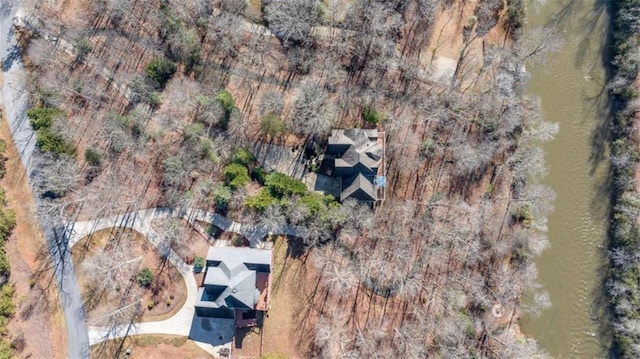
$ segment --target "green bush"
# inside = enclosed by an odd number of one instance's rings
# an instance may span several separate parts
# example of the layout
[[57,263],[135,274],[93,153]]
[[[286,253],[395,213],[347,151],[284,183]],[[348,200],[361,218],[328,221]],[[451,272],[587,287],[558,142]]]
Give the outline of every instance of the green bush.
[[33,129],[36,131],[36,145],[44,152],[49,152],[57,154],[66,154],[72,156],[75,154],[75,146],[67,142],[62,135],[53,131],[52,128],[53,121],[64,114],[61,110],[49,108],[41,108],[33,108],[27,111],[27,116]]
[[48,152],[60,155],[61,154],[66,154],[70,156],[75,155],[75,146],[69,143],[59,134],[54,133],[48,128],[42,128],[36,132],[36,145],[44,152]]
[[263,134],[273,137],[277,137],[282,135],[286,133],[286,126],[279,116],[272,114],[267,114],[262,118],[261,125],[261,130]]
[[143,287],[148,287],[152,284],[154,277],[153,272],[148,268],[144,268],[144,269],[140,271],[137,275],[136,279],[139,285]]
[[217,210],[226,211],[228,204],[232,197],[232,189],[229,187],[221,183],[220,183],[212,190],[212,196]]
[[0,316],[0,335],[4,335],[7,334],[8,330],[7,331],[7,326],[9,322],[9,318],[2,316]]
[[242,187],[249,183],[251,180],[248,174],[248,168],[238,163],[233,163],[228,165],[223,168],[223,173],[227,181],[228,185],[233,188],[237,188]]
[[11,343],[5,340],[1,340],[3,341],[0,341],[0,359],[10,359],[14,358],[13,349]]
[[162,102],[160,92],[156,91],[151,91],[153,92],[150,92],[147,98],[147,102],[151,107],[156,109],[159,108]]
[[95,167],[100,166],[102,160],[100,152],[97,149],[90,147],[85,150],[85,161],[91,166]]
[[234,234],[231,241],[233,246],[236,247],[240,247],[246,244],[244,238],[236,234]]
[[199,145],[198,151],[200,154],[201,158],[210,160],[214,162],[219,162],[219,158],[214,150],[215,146],[213,141],[209,138],[204,138],[200,140]]
[[255,158],[251,152],[247,148],[243,147],[234,152],[233,161],[246,167],[254,161],[255,161]]
[[89,39],[85,37],[81,37],[75,40],[76,44],[75,48],[76,52],[76,62],[83,62],[86,57],[93,49],[93,45]]
[[156,88],[163,88],[171,77],[175,72],[178,67],[172,62],[160,57],[155,57],[147,66],[145,72],[147,78],[153,82]]
[[525,8],[522,0],[508,0],[507,18],[507,22],[510,31],[515,32],[521,29],[524,24],[526,17]]
[[523,224],[528,225],[532,219],[531,209],[529,205],[521,205],[513,210],[512,212],[512,216],[514,220],[518,222],[522,222]]
[[152,310],[154,308],[155,304],[153,301],[149,301],[147,304],[147,306],[148,310]]
[[258,211],[263,211],[270,206],[279,203],[278,199],[273,197],[268,189],[264,188],[256,195],[245,198],[244,203],[248,208]]
[[4,250],[5,249],[0,249],[0,275],[4,276],[8,276],[10,273],[10,264],[7,256]]
[[231,94],[227,91],[223,89],[219,91],[216,95],[216,101],[223,107],[224,113],[221,123],[222,127],[226,129],[231,118],[231,114],[235,108],[235,102]]
[[205,130],[204,126],[200,123],[193,123],[183,127],[182,134],[184,141],[192,143],[198,143],[201,137],[205,136]]
[[0,316],[8,318],[12,316],[15,310],[15,306],[12,300],[15,292],[14,288],[10,285],[6,284],[2,286],[2,289],[0,295]]
[[362,116],[363,120],[367,123],[374,124],[376,124],[383,120],[383,115],[377,112],[374,108],[370,107],[365,107],[362,111]]
[[43,128],[47,128],[51,127],[54,118],[64,115],[62,111],[58,109],[52,108],[37,107],[27,110],[27,116],[33,129],[37,131]]
[[421,147],[421,151],[425,156],[429,156],[433,154],[434,153],[436,148],[436,144],[434,140],[430,138],[429,138],[422,143]]
[[194,257],[193,266],[196,268],[203,268],[205,264],[204,258],[197,256]]
[[266,176],[265,184],[270,191],[273,196],[277,198],[281,198],[288,195],[303,195],[307,193],[307,186],[299,180],[296,180],[284,174],[275,172]]
[[264,167],[260,166],[257,166],[252,169],[251,175],[252,179],[263,185],[264,185],[266,181],[266,177],[268,174]]
[[327,210],[328,206],[336,202],[331,195],[323,195],[319,193],[315,192],[310,192],[303,196],[299,199],[299,203],[303,204],[309,211],[309,213],[314,214],[320,213]]
[[219,91],[216,95],[216,99],[223,108],[224,110],[229,112],[233,110],[235,107],[235,102],[231,93],[224,89]]
[[2,208],[0,211],[0,244],[4,243],[9,235],[12,231],[16,224],[15,212],[10,209]]

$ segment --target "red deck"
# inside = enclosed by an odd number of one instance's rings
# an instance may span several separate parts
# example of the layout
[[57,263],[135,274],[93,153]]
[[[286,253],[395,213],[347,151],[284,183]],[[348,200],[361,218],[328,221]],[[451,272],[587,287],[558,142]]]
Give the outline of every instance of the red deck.
[[256,289],[260,290],[260,294],[258,302],[255,309],[261,311],[267,311],[269,307],[271,277],[270,273],[256,273],[257,276],[256,281]]

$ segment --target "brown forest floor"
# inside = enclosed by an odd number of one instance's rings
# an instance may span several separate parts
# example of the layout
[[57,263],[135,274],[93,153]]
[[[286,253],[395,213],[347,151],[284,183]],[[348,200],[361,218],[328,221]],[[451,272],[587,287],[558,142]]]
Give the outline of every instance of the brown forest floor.
[[[410,313],[408,305],[411,301],[394,298],[384,299],[359,286],[345,295],[335,295],[318,278],[321,274],[310,265],[305,265],[304,258],[296,259],[287,255],[291,248],[288,241],[280,239],[276,241],[273,294],[269,316],[265,321],[262,336],[250,335],[246,337],[239,355],[254,355],[256,344],[263,353],[280,353],[293,358],[309,356],[317,317],[331,317],[331,313],[341,308],[348,318],[351,334],[361,327],[378,328],[392,328],[402,323]],[[394,183],[389,192],[389,200],[380,208],[390,215],[405,202],[418,208],[407,212],[421,222],[427,211],[424,206],[432,199],[441,196],[460,202],[455,207],[461,213],[470,213],[481,204],[491,206],[487,212],[502,214],[508,211],[508,202],[499,199],[509,197],[509,171],[500,171],[505,155],[500,148],[491,165],[497,165],[493,177],[490,170],[481,170],[477,176],[454,176],[451,171],[451,158],[445,136],[435,139],[444,149],[435,156],[424,156],[420,154],[421,145],[433,135],[432,121],[423,121],[420,112],[409,101],[381,105],[382,111],[407,121],[393,132],[391,122],[386,130],[389,135],[389,183]],[[244,137],[257,138],[259,124],[256,105],[261,93],[270,89],[288,91],[284,99],[288,109],[293,98],[293,88],[299,87],[303,79],[289,75],[283,53],[274,45],[264,52],[270,60],[260,66],[247,62],[232,62],[231,70],[218,64],[216,57],[206,58],[202,62],[213,65],[204,69],[203,78],[211,77],[218,80],[208,85],[224,87],[231,92],[248,125],[243,133]],[[123,80],[144,72],[143,66],[154,56],[154,51],[124,37],[115,35],[113,39],[101,33],[92,37],[95,47],[93,53],[102,55],[107,68],[118,67],[117,80]],[[444,40],[437,54],[456,58],[462,45],[461,28],[469,18],[477,1],[467,1],[454,1],[456,7],[439,14],[432,36],[443,36],[431,42],[437,45],[440,40]],[[133,155],[132,169],[142,169],[142,175],[119,182],[133,193],[142,193],[141,188],[148,191],[144,198],[143,207],[159,198],[159,184],[156,157],[142,151]],[[450,227],[457,214],[455,209],[435,206],[434,228],[427,228],[432,235],[421,242],[415,232],[394,233],[414,240],[404,246],[412,253],[419,253],[434,242],[436,237]],[[428,258],[436,263],[435,270],[427,266],[424,275],[434,302],[446,301],[438,295],[441,289],[449,287],[449,282],[453,276],[448,272],[461,270],[463,265],[453,260],[442,260],[435,255]],[[338,127],[350,127],[361,123],[359,105],[362,101],[358,92],[345,91],[342,101],[354,104],[353,109],[345,109],[339,116]],[[177,75],[169,82],[160,107],[154,117],[184,117],[178,112],[175,116],[171,111],[187,107],[172,103],[172,88],[180,89],[178,82],[189,79]],[[94,80],[105,93],[121,100],[111,104],[110,109],[124,108],[125,100],[98,75]],[[465,135],[475,129],[460,120],[464,125],[451,130],[436,131],[437,135],[449,132]],[[86,121],[83,107],[70,123],[81,128]],[[476,41],[469,58],[480,56],[482,49],[480,41]],[[245,33],[243,39],[275,44],[275,39],[256,39]],[[500,44],[501,37],[495,28],[488,36]],[[80,141],[80,150],[92,136],[89,131]],[[149,125],[155,132],[163,122],[151,120]],[[321,75],[313,72],[306,81],[315,81]],[[85,68],[70,74],[72,78],[83,75]],[[486,238],[492,238],[496,228],[487,229]],[[432,85],[425,83],[414,85],[420,90]],[[392,248],[378,247],[373,249],[378,252]],[[248,45],[239,50],[242,55],[247,52]],[[128,183],[134,180],[142,179],[135,185]],[[472,61],[467,66],[472,69],[476,63]],[[465,251],[455,255],[463,259]],[[420,297],[423,301],[428,293],[421,293]],[[437,270],[441,266],[447,272]],[[257,68],[264,71],[261,76]],[[99,111],[106,110],[98,106]]]

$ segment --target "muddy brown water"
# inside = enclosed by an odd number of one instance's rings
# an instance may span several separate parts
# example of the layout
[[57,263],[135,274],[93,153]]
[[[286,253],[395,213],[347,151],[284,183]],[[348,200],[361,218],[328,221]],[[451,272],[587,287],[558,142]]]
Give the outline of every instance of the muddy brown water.
[[527,29],[552,22],[560,29],[565,42],[560,52],[553,54],[544,66],[529,69],[531,76],[529,92],[540,97],[546,119],[560,124],[560,131],[555,140],[543,145],[549,172],[543,181],[557,192],[554,212],[548,216],[548,235],[551,245],[536,261],[539,271],[539,281],[550,296],[553,306],[537,318],[524,317],[521,322],[523,332],[532,337],[555,358],[606,358],[610,339],[606,333],[607,323],[603,316],[605,305],[602,299],[603,278],[606,266],[605,254],[608,205],[607,173],[608,169],[606,144],[607,98],[604,90],[605,74],[603,56],[607,31],[608,16],[604,3],[591,0],[547,0],[545,5],[537,12],[530,8]]

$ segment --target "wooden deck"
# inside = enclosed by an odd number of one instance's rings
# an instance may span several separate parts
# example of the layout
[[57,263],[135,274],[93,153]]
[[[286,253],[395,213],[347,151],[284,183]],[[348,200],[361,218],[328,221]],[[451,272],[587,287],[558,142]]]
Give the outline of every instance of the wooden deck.
[[258,302],[255,309],[261,311],[267,311],[269,306],[270,293],[271,275],[270,273],[256,273],[257,276],[256,281],[256,288],[260,290],[260,294]]
[[238,308],[234,309],[235,323],[235,327],[238,328],[252,327],[257,325],[257,318],[244,318],[243,315],[242,310]]

